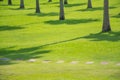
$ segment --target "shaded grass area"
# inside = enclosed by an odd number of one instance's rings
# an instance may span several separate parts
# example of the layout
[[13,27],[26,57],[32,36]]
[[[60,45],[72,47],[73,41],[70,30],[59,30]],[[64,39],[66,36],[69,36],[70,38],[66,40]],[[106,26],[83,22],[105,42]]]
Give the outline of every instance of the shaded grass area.
[[24,27],[16,26],[11,26],[5,25],[7,26],[0,26],[0,31],[8,31],[15,30],[24,29]]
[[110,32],[108,33],[103,33],[91,34],[87,36],[82,37],[88,39],[89,39],[93,41],[109,41],[113,42],[120,41],[120,35],[119,37],[120,33],[120,32]]
[[36,16],[40,17],[53,16],[58,16],[60,14],[53,12],[49,13],[35,13],[34,14],[32,13],[26,15],[30,16]]
[[120,12],[118,15],[112,16],[114,18],[120,18]]
[[14,59],[18,60],[17,59],[27,60],[33,58],[39,58],[43,56],[39,56],[42,54],[52,52],[49,50],[45,50],[40,46],[36,47],[28,48],[24,48],[16,50],[11,49],[15,47],[12,47],[0,49],[1,56],[4,57],[10,58],[14,60]]
[[[74,4],[66,4],[65,7],[68,8],[73,7],[86,5],[86,3],[76,3]],[[58,5],[57,7],[59,7]]]
[[8,8],[11,10],[34,10],[36,8],[23,8],[25,9],[21,8]]
[[[92,7],[94,8],[89,8],[77,10],[78,11],[92,11],[103,10],[103,7]],[[113,9],[117,7],[111,7],[108,9]]]
[[53,25],[66,24],[70,24],[68,25],[75,24],[87,23],[99,21],[98,19],[69,19],[71,20],[66,20],[62,21],[56,20],[45,21],[45,23]]

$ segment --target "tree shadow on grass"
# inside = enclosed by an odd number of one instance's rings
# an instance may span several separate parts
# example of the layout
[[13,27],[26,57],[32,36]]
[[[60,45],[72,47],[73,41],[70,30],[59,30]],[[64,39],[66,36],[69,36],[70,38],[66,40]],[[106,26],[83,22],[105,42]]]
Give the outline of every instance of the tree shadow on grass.
[[40,17],[49,16],[58,16],[60,14],[53,12],[49,13],[31,13],[26,15],[31,16],[36,16]]
[[0,31],[8,31],[15,30],[24,29],[24,27],[16,26],[11,26],[5,25],[7,26],[0,26]]
[[50,43],[42,45],[39,47],[44,47],[54,45],[63,43],[77,40],[84,39],[90,39],[90,41],[109,41],[113,42],[120,41],[120,32],[108,32],[104,33],[100,32],[101,33],[92,34],[80,37],[76,37],[74,38],[61,41]]
[[71,24],[76,24],[87,23],[99,21],[98,19],[77,19],[79,20],[75,19],[72,19],[68,20],[55,20],[45,21],[44,23],[50,24],[53,25],[66,24],[73,25]]
[[[4,48],[0,49],[0,56],[5,58],[9,58],[13,60],[21,59],[22,60],[28,60],[34,58],[34,59],[39,58],[41,58],[43,54],[49,53],[52,51],[50,50],[43,49],[48,46],[49,46],[63,43],[77,40],[84,39],[89,39],[91,41],[109,41],[113,42],[120,41],[120,32],[109,32],[107,33],[100,33],[92,34],[81,37],[77,37],[70,39],[65,40],[56,42],[53,42],[41,45],[41,46],[26,48],[16,49],[18,50],[13,49],[16,47],[12,47]],[[0,65],[14,64],[12,63],[9,61],[10,62],[6,62],[4,63],[0,62]]]
[[111,32],[103,33],[99,32],[101,33],[92,34],[81,37],[77,37],[70,39],[56,42],[45,44],[40,46],[42,47],[46,47],[47,46],[59,44],[72,41],[83,39],[90,39],[90,41],[109,41],[113,42],[120,41],[120,32]]
[[25,9],[17,8],[8,8],[11,10],[31,10],[36,8],[23,8]]
[[112,16],[114,18],[120,18],[120,12],[118,15]]
[[79,6],[86,5],[86,3],[82,3],[80,4],[66,4],[65,7],[74,7]]
[[[103,10],[103,7],[96,7],[92,8],[89,8],[77,10],[78,11],[94,11],[99,10]],[[110,9],[113,9],[117,7],[115,7],[110,7]]]
[[0,4],[0,6],[19,6],[19,4],[14,4],[10,5],[4,4]]
[[[68,8],[66,7],[70,8],[68,7],[74,7],[79,6],[86,5],[86,3],[83,3],[79,4],[65,4],[64,7]],[[59,5],[56,7],[61,7]]]
[[[13,47],[4,48],[0,49],[0,55],[1,57],[11,59],[13,61],[22,60],[23,61],[31,59],[41,58],[43,53],[44,54],[51,52],[51,50],[47,50],[43,48],[45,47],[40,46],[27,48],[23,48],[16,50],[14,50],[15,46]],[[7,64],[6,65],[12,63],[10,62],[12,61],[9,61],[5,62],[7,61],[2,61],[1,63],[0,61],[0,65],[5,65],[4,63],[5,63]]]
[[110,41],[115,42],[116,41],[120,41],[120,32],[110,32],[106,33],[100,33],[92,34],[82,37],[83,38],[90,39],[92,41]]
[[45,3],[41,3],[41,5],[53,4],[59,4],[59,2],[49,2]]

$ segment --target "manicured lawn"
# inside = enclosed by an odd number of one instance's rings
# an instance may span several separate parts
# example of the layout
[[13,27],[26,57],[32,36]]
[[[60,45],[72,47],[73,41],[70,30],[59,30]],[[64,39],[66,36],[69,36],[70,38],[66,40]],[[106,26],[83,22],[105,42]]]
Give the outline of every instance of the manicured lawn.
[[[59,1],[55,0],[51,3],[48,3],[47,0],[40,0],[41,8],[41,14],[35,14],[35,0],[25,0],[25,9],[19,9],[19,0],[13,0],[13,5],[8,7],[6,0],[0,2],[0,58],[8,58],[12,60],[8,61],[4,61],[0,60],[0,80],[120,80],[120,66],[115,64],[120,63],[120,14],[120,0],[110,0],[110,20],[111,24],[112,32],[104,33],[100,33],[102,28],[103,12],[103,0],[92,0],[93,4],[93,9],[86,9],[87,5],[87,0],[68,0],[69,4],[65,6],[65,13],[66,21],[59,21]],[[32,63],[28,62],[29,59],[36,59],[36,62]],[[59,64],[55,63],[60,60],[64,60],[66,62]],[[110,64],[104,65],[99,63],[106,61]],[[43,60],[50,60],[50,63],[42,63]],[[76,64],[71,64],[70,61],[80,61]],[[93,60],[94,64],[87,64],[85,63]],[[22,59],[19,62],[18,59]]]

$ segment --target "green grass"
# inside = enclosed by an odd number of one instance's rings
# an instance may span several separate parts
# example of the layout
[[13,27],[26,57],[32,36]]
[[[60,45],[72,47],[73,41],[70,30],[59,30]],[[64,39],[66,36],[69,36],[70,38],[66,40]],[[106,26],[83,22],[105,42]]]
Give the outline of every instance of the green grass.
[[[59,5],[58,0],[54,0],[52,3],[48,3],[47,0],[41,0],[40,5],[41,3],[41,14],[35,14],[35,0],[25,0],[25,9],[23,10],[19,9],[19,1],[13,0],[13,5],[8,7],[6,0],[0,2],[0,58],[9,58],[12,60],[7,62],[0,61],[0,80],[120,80],[120,66],[116,66],[116,63],[120,62],[120,23],[119,25],[120,19],[119,11],[120,7],[120,0],[110,0],[110,17],[112,32],[104,33],[100,33],[102,28],[103,10],[103,0],[93,0],[93,9],[86,9],[87,5],[87,0],[75,0],[73,3],[73,0],[68,0],[69,4],[65,6],[65,13],[66,21],[59,21]],[[79,60],[81,62],[74,65],[68,63],[75,60]],[[46,64],[40,63],[43,60],[50,60],[53,62]],[[107,65],[102,65],[99,63],[103,61],[107,61],[111,63]],[[26,62],[30,59],[37,59],[37,62],[33,63]],[[91,65],[86,65],[85,62],[87,61],[94,61],[95,63]],[[55,63],[59,60],[65,60],[65,63],[59,64]],[[23,61],[15,61],[20,58]]]

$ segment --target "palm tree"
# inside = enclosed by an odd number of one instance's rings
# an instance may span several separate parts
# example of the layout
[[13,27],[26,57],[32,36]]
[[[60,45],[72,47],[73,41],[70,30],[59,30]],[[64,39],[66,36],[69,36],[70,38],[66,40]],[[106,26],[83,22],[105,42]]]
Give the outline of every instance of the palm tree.
[[12,0],[8,0],[8,5],[12,5]]
[[24,0],[20,0],[20,8],[23,9],[24,9]]
[[88,0],[88,4],[87,8],[92,8],[92,4],[91,0]]
[[64,4],[68,4],[68,0],[64,0]]
[[39,0],[36,0],[36,13],[40,13],[40,11]]
[[48,2],[52,2],[52,0],[48,0]]
[[65,20],[64,11],[64,7],[63,0],[60,0],[60,13],[59,20]]
[[104,13],[103,18],[104,16],[103,21],[103,25],[102,32],[106,32],[111,31],[110,23],[109,16],[109,0],[104,0]]

